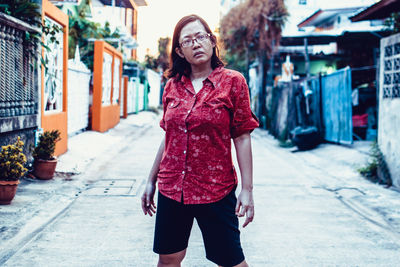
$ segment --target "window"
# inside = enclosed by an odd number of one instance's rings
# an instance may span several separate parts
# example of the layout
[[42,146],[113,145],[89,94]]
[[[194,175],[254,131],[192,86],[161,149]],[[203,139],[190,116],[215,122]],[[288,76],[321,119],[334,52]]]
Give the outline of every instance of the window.
[[299,5],[307,5],[307,0],[299,0]]

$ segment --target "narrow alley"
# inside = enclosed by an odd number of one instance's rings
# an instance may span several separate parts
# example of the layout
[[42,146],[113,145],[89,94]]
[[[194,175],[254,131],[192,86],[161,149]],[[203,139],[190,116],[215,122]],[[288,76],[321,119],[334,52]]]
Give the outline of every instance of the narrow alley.
[[[353,164],[348,162],[360,163],[367,158],[366,154],[351,148],[329,144],[323,144],[313,151],[294,153],[292,149],[278,147],[278,142],[261,129],[256,129],[252,135],[254,171],[255,220],[245,229],[241,228],[243,247],[249,266],[398,266],[400,246],[400,213],[391,207],[399,206],[399,192],[366,181],[358,175]],[[140,205],[141,192],[163,133],[158,124],[159,117],[148,111],[129,117],[103,136],[109,140],[96,139],[88,132],[72,137],[69,151],[61,157],[58,176],[50,184],[47,199],[31,209],[31,216],[20,217],[16,209],[25,199],[18,194],[12,206],[0,206],[0,222],[6,213],[9,219],[3,223],[0,251],[0,266],[156,266],[158,256],[152,252],[154,219],[143,215]],[[215,266],[206,260],[200,230],[194,225],[186,257],[182,266]],[[37,201],[42,192],[32,189],[38,181],[24,181],[20,188],[32,202]],[[79,174],[66,177],[60,172],[63,168],[67,170],[79,169]],[[79,162],[88,158],[93,160],[82,167]],[[86,155],[84,151],[97,151],[95,155]]]

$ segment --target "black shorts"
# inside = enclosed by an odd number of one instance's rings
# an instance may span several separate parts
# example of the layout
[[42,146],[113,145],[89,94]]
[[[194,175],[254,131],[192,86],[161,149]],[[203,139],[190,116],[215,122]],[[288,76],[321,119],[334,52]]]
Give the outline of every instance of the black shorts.
[[171,254],[187,249],[189,237],[193,223],[195,217],[202,233],[207,259],[221,266],[233,266],[239,264],[244,260],[244,256],[240,242],[240,232],[238,228],[239,224],[235,211],[236,202],[235,189],[218,202],[206,204],[191,204],[185,205],[174,200],[167,198],[158,192],[158,200],[153,251],[159,254]]

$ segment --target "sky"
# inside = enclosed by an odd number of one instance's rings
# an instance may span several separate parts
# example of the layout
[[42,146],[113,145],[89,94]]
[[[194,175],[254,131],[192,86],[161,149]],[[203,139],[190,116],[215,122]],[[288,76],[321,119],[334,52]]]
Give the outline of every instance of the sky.
[[[150,55],[156,56],[158,53],[158,39],[161,37],[172,37],[174,28],[179,19],[190,14],[196,14],[204,18],[208,23],[211,29],[215,30],[218,26],[220,18],[220,6],[221,0],[146,0],[149,6],[139,7],[138,14],[138,60],[143,61],[148,50]],[[337,0],[333,1],[319,0],[307,0],[308,5],[300,10],[298,7],[298,0],[284,0],[291,14],[289,19],[293,25],[287,25],[288,29],[293,27],[292,31],[297,30],[297,24],[320,8],[324,9],[329,8],[356,6],[368,6],[379,0]]]
[[149,48],[149,55],[157,55],[158,51],[158,39],[161,37],[168,37],[172,38],[174,28],[177,22],[184,16],[191,14],[197,14],[206,20],[212,30],[213,30],[219,25],[219,14],[220,0],[147,0],[148,6],[140,7],[138,11],[138,35],[137,37],[139,46],[137,50],[138,54],[138,60],[142,62]]

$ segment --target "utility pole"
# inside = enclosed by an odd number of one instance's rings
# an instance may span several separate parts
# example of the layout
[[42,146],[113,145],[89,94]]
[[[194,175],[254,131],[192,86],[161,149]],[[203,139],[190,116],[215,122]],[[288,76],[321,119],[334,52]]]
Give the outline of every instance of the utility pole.
[[304,89],[306,101],[306,113],[308,114],[310,113],[309,100],[309,94],[308,83],[310,75],[310,67],[308,51],[308,39],[306,38],[304,38],[304,46],[305,50],[304,52],[305,60],[306,78],[304,84]]

